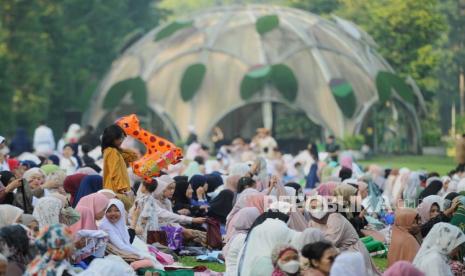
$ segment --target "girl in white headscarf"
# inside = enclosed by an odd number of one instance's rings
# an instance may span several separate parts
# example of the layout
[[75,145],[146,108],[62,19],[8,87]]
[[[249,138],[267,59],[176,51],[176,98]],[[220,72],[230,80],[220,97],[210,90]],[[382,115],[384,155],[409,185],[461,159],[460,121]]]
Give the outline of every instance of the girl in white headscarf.
[[287,227],[286,223],[277,219],[269,219],[253,229],[250,233],[245,244],[238,257],[238,275],[242,276],[265,275],[271,275],[274,269],[271,258],[272,252],[276,245],[281,244],[288,244],[290,243],[295,232]]
[[133,247],[130,242],[130,238],[127,226],[126,225],[126,212],[123,204],[120,200],[116,199],[111,199],[105,211],[105,215],[99,227],[102,231],[103,230],[108,234],[110,239],[110,243],[117,247],[118,249],[128,253],[133,254],[140,256],[140,251]]
[[448,263],[449,258],[457,254],[459,246],[465,243],[465,236],[459,228],[450,224],[441,222],[434,225],[430,232],[424,240],[413,262],[413,264],[427,276],[435,276],[439,275],[444,276],[452,276],[453,274]]

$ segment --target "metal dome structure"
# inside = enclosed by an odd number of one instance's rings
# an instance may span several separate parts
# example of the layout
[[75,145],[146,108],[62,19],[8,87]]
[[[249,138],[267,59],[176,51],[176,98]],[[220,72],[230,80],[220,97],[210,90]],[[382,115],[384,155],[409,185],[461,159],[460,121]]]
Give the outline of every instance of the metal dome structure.
[[[192,126],[200,138],[206,138],[214,126],[228,114],[241,107],[254,103],[263,104],[264,116],[270,112],[270,103],[281,103],[294,109],[302,111],[315,123],[338,137],[360,133],[371,108],[378,102],[395,102],[408,118],[409,134],[414,136],[414,148],[419,148],[421,132],[415,108],[423,100],[413,81],[406,81],[396,76],[392,68],[375,50],[376,44],[369,36],[352,23],[337,17],[326,19],[308,12],[291,8],[268,5],[235,5],[212,8],[195,14],[183,20],[167,23],[152,30],[128,47],[121,56],[114,61],[109,71],[94,94],[92,104],[86,115],[85,122],[95,125],[129,112],[125,107],[131,106],[137,112],[158,117],[173,139],[185,138]],[[264,117],[265,127],[269,127],[272,122]]]

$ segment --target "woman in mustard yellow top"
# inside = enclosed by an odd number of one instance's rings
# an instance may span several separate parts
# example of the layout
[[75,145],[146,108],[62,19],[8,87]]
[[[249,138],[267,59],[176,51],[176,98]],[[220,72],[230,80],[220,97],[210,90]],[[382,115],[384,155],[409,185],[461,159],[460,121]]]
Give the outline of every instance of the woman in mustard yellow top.
[[111,125],[104,129],[102,137],[102,149],[104,161],[103,172],[103,188],[112,190],[116,193],[118,198],[125,204],[125,207],[129,207],[133,204],[134,197],[131,191],[130,181],[127,170],[129,163],[134,161],[137,159],[137,155],[132,151],[121,149],[120,147],[126,136],[122,128],[116,125]]

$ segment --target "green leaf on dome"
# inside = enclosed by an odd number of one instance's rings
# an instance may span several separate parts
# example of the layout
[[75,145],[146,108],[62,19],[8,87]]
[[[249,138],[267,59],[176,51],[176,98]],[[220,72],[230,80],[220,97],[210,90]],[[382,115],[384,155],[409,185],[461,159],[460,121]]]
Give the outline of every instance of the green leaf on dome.
[[176,21],[169,24],[160,30],[159,30],[155,36],[155,41],[159,41],[172,35],[178,31],[182,29],[188,28],[193,26],[193,22],[194,21],[191,20],[187,21]]
[[186,102],[190,100],[194,97],[196,92],[200,89],[202,83],[206,72],[206,66],[201,63],[197,63],[189,66],[184,72],[181,82],[180,88],[181,92],[181,96],[184,102]]
[[259,17],[256,22],[256,29],[259,34],[262,35],[278,27],[279,25],[279,17],[276,15],[268,15],[260,17]]

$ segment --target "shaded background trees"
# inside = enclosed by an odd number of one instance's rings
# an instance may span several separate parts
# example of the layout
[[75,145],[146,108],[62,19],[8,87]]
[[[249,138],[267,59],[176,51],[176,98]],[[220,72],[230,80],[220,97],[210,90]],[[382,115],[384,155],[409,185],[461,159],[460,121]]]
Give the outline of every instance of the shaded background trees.
[[[427,102],[427,112],[423,119],[424,142],[428,145],[439,141],[441,134],[446,134],[451,128],[451,116],[454,105],[459,115],[464,113],[465,92],[459,81],[463,78],[465,59],[464,41],[465,15],[465,0],[275,0],[271,1],[199,0],[105,0],[22,1],[4,0],[0,2],[0,131],[5,134],[11,134],[16,125],[22,125],[30,130],[41,120],[47,120],[57,134],[67,126],[66,117],[71,118],[74,111],[84,112],[89,103],[90,96],[112,61],[136,35],[141,35],[164,20],[214,5],[255,2],[285,5],[307,10],[328,17],[334,14],[355,22],[374,38],[379,47],[379,51],[402,77],[411,76],[416,80]],[[458,120],[458,131],[465,131],[464,120]]]

